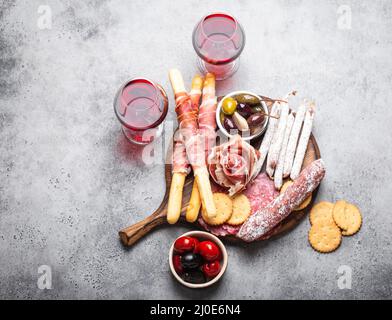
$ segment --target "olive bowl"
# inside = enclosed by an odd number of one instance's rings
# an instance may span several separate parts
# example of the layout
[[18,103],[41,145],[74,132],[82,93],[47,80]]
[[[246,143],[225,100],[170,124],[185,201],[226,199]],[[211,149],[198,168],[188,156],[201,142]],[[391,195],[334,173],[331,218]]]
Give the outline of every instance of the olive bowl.
[[[224,96],[219,102],[217,106],[216,113],[216,122],[221,132],[228,138],[234,137],[232,136],[224,127],[223,123],[221,123],[220,116],[223,101],[227,98],[239,95],[250,95],[255,97],[260,100],[259,101],[266,115],[269,115],[269,111],[267,106],[266,104],[259,95],[249,91],[234,91]],[[262,135],[265,131],[268,125],[269,119],[269,117],[266,117],[266,119],[263,124],[260,131],[253,135],[246,136],[242,136],[242,139],[249,142],[250,141]]]
[[[195,289],[208,287],[216,283],[222,277],[226,270],[228,263],[228,256],[227,251],[224,245],[220,239],[214,235],[210,233],[202,231],[190,231],[181,235],[174,240],[169,251],[169,263],[170,269],[175,279],[183,285],[189,288]],[[173,261],[174,251],[174,244],[177,239],[184,236],[187,236],[196,238],[200,241],[208,240],[214,242],[218,246],[221,253],[221,269],[218,275],[217,275],[212,279],[204,283],[197,284],[188,282],[182,279],[180,275],[176,271],[174,267]]]

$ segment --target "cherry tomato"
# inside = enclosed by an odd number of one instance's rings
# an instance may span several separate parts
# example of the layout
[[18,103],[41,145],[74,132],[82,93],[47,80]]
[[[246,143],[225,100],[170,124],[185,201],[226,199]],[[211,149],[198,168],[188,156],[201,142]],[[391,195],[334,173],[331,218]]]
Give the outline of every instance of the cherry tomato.
[[220,266],[220,262],[217,260],[210,262],[204,264],[202,268],[203,273],[208,277],[214,277],[219,274],[221,268]]
[[220,251],[217,245],[214,243],[210,241],[202,241],[198,246],[198,253],[207,261],[211,261],[215,260],[219,257]]
[[198,253],[198,247],[200,242],[197,238],[193,238],[194,242],[194,248],[193,253]]
[[182,262],[181,264],[181,259],[180,255],[174,255],[173,258],[173,264],[175,271],[179,274],[183,273],[184,270],[183,269]]
[[195,247],[195,239],[191,237],[185,236],[184,236],[177,239],[174,244],[174,249],[176,253],[183,254],[183,253],[193,251]]

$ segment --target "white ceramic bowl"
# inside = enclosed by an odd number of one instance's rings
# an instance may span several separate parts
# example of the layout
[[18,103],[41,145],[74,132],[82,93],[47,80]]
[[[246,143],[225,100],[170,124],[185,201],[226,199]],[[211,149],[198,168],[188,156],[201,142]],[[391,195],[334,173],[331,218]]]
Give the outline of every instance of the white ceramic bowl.
[[178,281],[183,285],[190,288],[203,288],[208,287],[212,285],[218,281],[223,275],[226,270],[228,262],[228,258],[227,251],[224,245],[220,239],[210,233],[202,231],[191,231],[179,236],[187,236],[194,237],[201,241],[205,240],[209,240],[215,243],[219,248],[221,252],[222,256],[221,265],[221,269],[218,275],[209,281],[204,283],[199,284],[195,284],[184,281],[177,273],[174,268],[173,262],[174,248],[174,244],[175,240],[174,240],[169,252],[169,263],[170,269],[173,275],[176,279]]
[[[218,126],[220,130],[225,136],[229,138],[232,137],[227,131],[224,127],[220,120],[220,114],[222,107],[222,103],[225,98],[230,97],[241,94],[248,94],[256,97],[259,98],[260,103],[262,106],[266,115],[270,114],[267,106],[265,102],[261,99],[259,95],[249,91],[234,91],[224,96],[219,102],[217,106],[216,113],[216,121]],[[243,137],[243,140],[248,141],[258,137],[264,133],[268,125],[269,118],[268,116],[263,126],[260,131],[256,134],[251,136]]]

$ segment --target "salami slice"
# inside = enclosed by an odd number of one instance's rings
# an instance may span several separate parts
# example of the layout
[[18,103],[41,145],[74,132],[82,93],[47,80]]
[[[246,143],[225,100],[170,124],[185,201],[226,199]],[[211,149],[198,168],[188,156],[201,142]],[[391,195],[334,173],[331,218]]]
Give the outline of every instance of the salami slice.
[[[275,190],[273,182],[265,173],[261,173],[248,185],[244,193],[248,198],[250,202],[252,211],[251,210],[251,215],[252,214],[266,207],[270,203],[277,197],[279,193]],[[205,222],[200,215],[198,219],[199,224],[205,229],[215,235],[219,236],[236,235],[240,229],[242,225],[236,226],[232,226],[225,224],[218,226],[211,226],[206,223]],[[223,188],[214,183],[212,187],[213,192],[223,192],[227,193],[227,191]]]

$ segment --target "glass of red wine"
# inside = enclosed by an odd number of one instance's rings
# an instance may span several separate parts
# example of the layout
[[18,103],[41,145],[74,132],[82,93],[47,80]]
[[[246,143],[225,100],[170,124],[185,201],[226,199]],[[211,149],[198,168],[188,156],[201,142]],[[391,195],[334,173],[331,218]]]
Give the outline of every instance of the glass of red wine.
[[168,111],[168,98],[163,88],[159,85],[150,80],[143,78],[135,78],[126,82],[117,92],[114,102],[114,107],[115,113],[122,126],[122,130],[125,136],[130,142],[141,145],[145,145],[151,142],[162,133],[162,123],[166,116]]
[[193,32],[192,40],[194,49],[198,55],[198,66],[203,73],[210,72],[214,73],[217,80],[223,80],[233,75],[237,70],[239,66],[239,57],[245,45],[245,34],[241,25],[233,16],[225,13],[212,13],[202,18],[195,28]]

